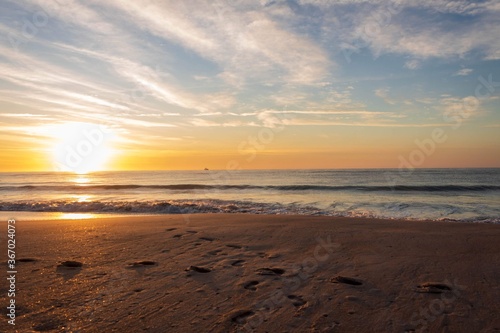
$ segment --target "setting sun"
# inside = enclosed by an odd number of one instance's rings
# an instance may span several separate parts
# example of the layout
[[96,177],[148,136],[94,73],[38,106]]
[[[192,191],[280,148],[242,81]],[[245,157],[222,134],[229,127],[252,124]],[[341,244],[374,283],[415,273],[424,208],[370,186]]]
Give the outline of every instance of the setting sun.
[[94,124],[78,122],[71,122],[51,127],[50,134],[54,140],[53,155],[55,167],[59,171],[71,171],[80,174],[84,174],[90,172],[104,170],[114,153],[110,140],[111,136],[110,131],[103,127]]

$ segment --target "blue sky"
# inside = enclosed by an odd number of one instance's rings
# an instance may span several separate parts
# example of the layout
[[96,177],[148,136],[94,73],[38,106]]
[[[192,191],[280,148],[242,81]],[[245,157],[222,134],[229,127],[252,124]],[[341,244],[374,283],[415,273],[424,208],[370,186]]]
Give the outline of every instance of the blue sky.
[[[397,167],[397,156],[411,151],[414,139],[428,137],[431,129],[453,127],[450,117],[460,117],[465,107],[467,116],[443,146],[449,153],[429,160],[429,166],[444,166],[445,156],[466,155],[468,151],[481,151],[479,166],[498,166],[500,115],[500,42],[500,1],[366,1],[350,0],[330,1],[312,0],[290,1],[96,1],[58,0],[2,1],[0,17],[0,118],[2,149],[0,157],[9,158],[13,151],[50,150],[52,145],[51,126],[72,122],[103,124],[116,130],[116,148],[132,157],[135,150],[143,154],[182,156],[201,151],[225,155],[213,163],[215,167],[223,167],[223,161],[238,154],[237,144],[262,128],[274,128],[277,121],[288,128],[261,152],[280,155],[276,168],[302,160],[306,153],[334,155],[349,149],[358,152],[351,162],[343,154],[339,166],[354,167],[367,160],[367,166]],[[377,151],[371,143],[389,146],[399,137],[402,143],[391,149]],[[336,167],[335,162],[317,163],[317,167]],[[368,157],[383,154],[387,164]],[[455,159],[459,165],[467,165],[466,160]],[[265,159],[254,167],[265,167]]]

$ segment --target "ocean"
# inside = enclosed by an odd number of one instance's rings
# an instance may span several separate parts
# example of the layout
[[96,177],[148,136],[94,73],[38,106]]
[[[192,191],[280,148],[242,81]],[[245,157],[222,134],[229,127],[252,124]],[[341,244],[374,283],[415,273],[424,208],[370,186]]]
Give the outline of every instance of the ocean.
[[25,218],[93,217],[102,214],[175,214],[210,213],[287,214],[382,218],[412,220],[426,219],[443,221],[500,223],[500,169],[417,169],[413,170],[365,169],[350,170],[249,170],[227,171],[208,170],[192,171],[127,171],[80,174],[53,172],[19,173],[0,173],[0,212],[6,218],[21,216]]

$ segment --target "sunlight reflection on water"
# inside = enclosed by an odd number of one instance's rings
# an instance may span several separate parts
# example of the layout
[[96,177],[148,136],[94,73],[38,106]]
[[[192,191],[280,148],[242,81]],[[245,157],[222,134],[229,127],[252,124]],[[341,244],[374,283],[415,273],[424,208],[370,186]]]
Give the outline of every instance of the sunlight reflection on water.
[[59,213],[56,215],[56,219],[68,219],[72,220],[81,219],[89,219],[98,217],[95,215],[97,214],[87,213]]

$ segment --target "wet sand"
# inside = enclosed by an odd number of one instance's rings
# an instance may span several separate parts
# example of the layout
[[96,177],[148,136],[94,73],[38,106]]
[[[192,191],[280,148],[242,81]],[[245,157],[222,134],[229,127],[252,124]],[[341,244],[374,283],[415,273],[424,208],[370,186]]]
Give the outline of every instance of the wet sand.
[[[186,216],[178,215],[106,218],[83,220],[29,221],[18,220],[16,224],[17,258],[15,327],[8,324],[5,314],[0,323],[0,331],[16,332],[335,332],[500,332],[500,225],[420,222],[301,216],[288,216],[199,214]],[[4,309],[8,304],[6,279],[1,285],[0,303]],[[1,260],[7,272],[5,250]]]

